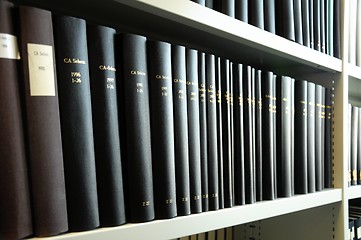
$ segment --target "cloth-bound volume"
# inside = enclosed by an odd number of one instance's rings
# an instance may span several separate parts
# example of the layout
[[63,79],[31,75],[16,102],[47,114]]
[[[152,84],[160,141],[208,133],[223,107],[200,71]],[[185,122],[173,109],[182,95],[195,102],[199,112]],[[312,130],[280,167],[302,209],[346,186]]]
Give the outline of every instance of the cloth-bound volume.
[[293,0],[276,0],[276,29],[277,35],[283,36],[283,37],[293,41],[295,41],[295,32],[294,17],[294,13]]
[[87,32],[89,59],[89,63],[93,120],[95,153],[96,169],[100,226],[115,226],[125,223],[125,212],[121,158],[118,114],[117,97],[117,88],[116,71],[114,55],[114,42],[115,30],[104,26],[89,24],[87,26]]
[[235,18],[246,23],[248,23],[249,19],[248,8],[248,0],[237,0],[239,1],[235,1]]
[[264,13],[264,1],[262,0],[253,0],[249,1],[249,11],[250,13],[249,18],[249,23],[261,29],[264,29],[265,24]]
[[17,39],[19,37],[15,34],[13,10],[14,12],[14,4],[8,1],[0,0],[0,43],[0,73],[1,71],[0,83],[0,150],[0,236],[5,239],[17,239],[26,237],[33,232],[31,213],[28,173],[26,159],[24,130],[23,125],[23,115],[21,111],[21,101],[19,83],[18,65],[20,57]]
[[150,94],[150,115],[152,147],[152,159],[154,187],[155,213],[156,219],[171,218],[177,216],[176,195],[175,164],[174,137],[173,106],[172,81],[171,60],[171,45],[165,42],[154,40],[148,40],[147,45]]
[[307,111],[307,177],[308,193],[312,193],[316,191],[316,184],[315,161],[315,107],[315,84],[311,82],[307,82],[307,98],[308,102]]
[[58,94],[55,69],[54,48],[54,39],[51,12],[41,9],[25,6],[19,6],[19,22],[21,41],[21,53],[22,59],[26,115],[27,137],[28,135],[27,143],[29,154],[29,169],[31,181],[31,189],[34,231],[36,236],[48,236],[58,234],[68,230],[67,209],[64,176],[62,137],[60,124]]
[[176,187],[177,207],[177,211],[178,215],[188,215],[191,213],[190,206],[190,191],[189,168],[188,132],[187,106],[186,83],[186,62],[185,47],[178,45],[172,45],[172,73],[173,95],[173,104],[174,126],[175,154]]
[[86,30],[86,23],[84,19],[68,16],[54,15],[54,26],[59,93],[60,114],[63,145],[65,181],[66,185],[69,231],[81,231],[93,229],[99,226],[98,200],[97,193],[93,128],[91,96],[89,70],[88,53]]
[[146,47],[146,37],[139,35],[126,33],[122,33],[116,36],[116,61],[118,82],[120,86],[118,100],[119,106],[123,111],[121,113],[123,121],[121,132],[125,132],[125,138],[123,135],[124,148],[123,152],[125,156],[122,160],[124,167],[125,193],[127,222],[143,222],[153,220],[155,216],[154,210],[153,181],[151,145],[150,124],[149,93]]

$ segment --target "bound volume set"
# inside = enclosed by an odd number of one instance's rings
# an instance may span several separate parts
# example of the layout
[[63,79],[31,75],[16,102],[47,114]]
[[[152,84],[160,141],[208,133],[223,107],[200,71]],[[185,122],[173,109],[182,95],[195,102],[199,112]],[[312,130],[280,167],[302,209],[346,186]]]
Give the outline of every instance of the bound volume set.
[[[192,0],[192,1],[234,18],[290,40],[334,57],[341,58],[341,47],[340,8],[340,0]],[[360,5],[357,0],[349,0],[355,4],[350,4],[352,11],[350,12],[355,12],[353,23],[356,23],[356,10]]]
[[177,217],[300,194],[310,193],[332,187],[331,127],[332,123],[332,90],[311,82],[275,74],[270,71],[257,69],[211,53],[132,33],[117,32],[112,28],[91,23],[81,18],[62,15],[31,6],[17,5],[5,0],[0,0],[0,158],[0,238],[15,239],[31,236],[41,237],[132,223]]

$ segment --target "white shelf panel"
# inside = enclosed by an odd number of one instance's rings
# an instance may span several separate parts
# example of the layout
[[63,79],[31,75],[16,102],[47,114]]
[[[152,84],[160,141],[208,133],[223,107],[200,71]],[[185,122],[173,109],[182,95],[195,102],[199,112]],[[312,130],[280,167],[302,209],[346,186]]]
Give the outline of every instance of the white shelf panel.
[[197,214],[165,220],[155,220],[150,222],[133,224],[127,224],[118,227],[104,228],[100,228],[95,230],[77,233],[68,233],[53,237],[47,238],[53,240],[59,240],[63,239],[74,240],[94,240],[105,239],[109,240],[114,239],[120,240],[124,239],[141,240],[152,240],[171,239],[179,237],[231,226],[282,215],[303,210],[326,205],[333,203],[340,202],[342,198],[342,193],[341,189],[333,189],[315,193],[295,196],[287,198],[282,198],[270,201],[264,201],[253,204],[246,205],[214,211]]
[[356,185],[354,186],[349,186],[346,191],[347,191],[347,197],[348,199],[352,199],[361,198],[361,185]]

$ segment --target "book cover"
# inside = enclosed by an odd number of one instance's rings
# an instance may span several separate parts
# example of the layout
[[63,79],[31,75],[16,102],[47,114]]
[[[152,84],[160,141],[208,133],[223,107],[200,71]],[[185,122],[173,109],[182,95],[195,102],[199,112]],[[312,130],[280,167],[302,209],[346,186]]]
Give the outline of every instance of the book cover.
[[320,6],[320,1],[322,0],[313,0],[313,21],[314,41],[314,49],[318,51],[321,51],[321,20],[320,11],[321,13]]
[[311,82],[307,82],[307,98],[308,102],[307,111],[307,180],[308,188],[307,186],[308,193],[312,193],[316,191],[316,183],[315,160],[315,120],[316,116],[315,107],[315,84]]
[[176,45],[172,45],[171,51],[172,59],[172,71],[173,107],[174,123],[175,157],[176,183],[176,195],[177,211],[178,215],[188,215],[191,213],[190,204],[190,190],[189,167],[188,124],[187,111],[186,66],[186,52],[184,46]]
[[307,47],[311,47],[310,44],[311,44],[310,35],[310,25],[309,6],[309,0],[301,0],[301,4],[302,20],[302,29],[303,45]]
[[206,99],[207,121],[207,131],[208,169],[208,174],[209,210],[217,210],[219,207],[218,197],[219,193],[218,174],[218,160],[217,137],[217,111],[216,106],[217,102],[216,93],[216,87],[215,64],[215,55],[206,53]]
[[224,15],[225,14],[230,17],[235,18],[235,0],[219,0],[220,2],[220,13],[221,11]]
[[295,41],[295,30],[294,11],[293,0],[276,0],[276,33],[281,36],[292,41]]
[[209,195],[208,190],[209,192],[208,181],[208,157],[207,134],[207,116],[206,101],[207,103],[206,94],[206,70],[205,53],[200,51],[198,53],[198,73],[199,105],[200,132],[200,140],[201,162],[201,173],[202,195],[202,211],[205,212],[209,210],[209,200],[208,202]]
[[70,231],[81,231],[93,229],[99,226],[98,198],[96,180],[95,158],[91,96],[88,54],[86,26],[86,21],[83,19],[69,16],[53,15],[54,23],[56,62],[58,76],[59,96],[60,114],[64,161],[64,167],[67,201],[69,228]]
[[341,1],[339,0],[334,0],[334,4],[333,23],[334,30],[333,31],[333,49],[334,57],[341,59]]
[[235,18],[246,23],[250,22],[249,21],[248,6],[248,0],[237,0],[239,1],[235,1]]
[[265,24],[264,15],[264,4],[263,0],[251,0],[253,1],[249,1],[249,13],[250,11],[249,18],[249,23],[252,25],[257,27],[261,29],[264,29]]
[[303,35],[302,16],[302,0],[293,0],[294,12],[295,37],[295,41],[300,44],[303,45]]
[[155,219],[154,204],[153,181],[150,123],[148,69],[147,65],[146,44],[146,37],[141,35],[126,33],[121,33],[116,36],[116,65],[118,69],[117,74],[120,85],[118,99],[119,106],[125,110],[120,113],[124,119],[123,127],[120,132],[124,132],[124,152],[125,158],[123,160],[124,167],[125,193],[127,222],[143,222]]
[[[32,215],[35,236],[49,236],[68,231],[67,198],[65,187],[63,153],[62,136],[59,113],[59,101],[57,77],[55,65],[53,25],[51,12],[41,9],[23,5],[19,7],[19,24],[22,64],[23,82],[26,118],[26,128],[28,157],[31,186],[31,193]],[[45,79],[47,81],[39,81]]]
[[188,48],[186,51],[186,69],[187,91],[187,102],[188,124],[188,133],[189,155],[190,180],[191,208],[191,213],[198,213],[202,212],[202,194],[201,171],[201,163],[200,140],[199,136],[200,132],[199,106],[198,71],[198,50]]
[[268,0],[263,2],[264,6],[264,29],[269,32],[276,34],[276,24],[275,5],[275,0]]
[[117,93],[117,85],[114,44],[115,29],[99,25],[91,24],[87,24],[87,36],[91,93],[93,123],[95,156],[98,199],[100,226],[116,226],[126,223],[125,210],[124,195],[120,140],[119,130],[118,107],[117,102],[118,98]]
[[23,93],[20,92],[20,68],[19,70],[20,56],[18,42],[18,36],[15,31],[14,4],[8,1],[2,0],[0,3],[0,33],[0,70],[1,74],[0,81],[0,110],[1,114],[0,123],[0,211],[0,236],[6,239],[18,239],[27,237],[33,233],[31,206],[30,198],[29,169],[27,165],[26,147],[25,142],[24,123],[25,117],[22,111],[22,97]]
[[263,99],[262,90],[263,86],[262,71],[260,70],[256,70],[255,83],[255,140],[255,158],[256,180],[256,201],[263,201],[263,179],[262,181],[263,173],[263,133],[262,129],[263,123],[262,119]]
[[148,39],[147,44],[148,69],[149,73],[150,111],[151,136],[152,152],[153,181],[155,216],[158,219],[171,218],[177,216],[176,195],[175,157],[174,142],[174,129],[173,106],[172,81],[171,56],[171,44],[161,41]]

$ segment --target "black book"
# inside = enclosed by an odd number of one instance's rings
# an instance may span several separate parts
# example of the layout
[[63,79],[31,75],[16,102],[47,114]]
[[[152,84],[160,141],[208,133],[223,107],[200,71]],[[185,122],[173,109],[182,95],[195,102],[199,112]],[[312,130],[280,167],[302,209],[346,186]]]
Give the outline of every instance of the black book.
[[208,169],[208,174],[209,210],[216,210],[219,208],[218,195],[219,188],[218,185],[218,167],[217,134],[217,114],[216,105],[217,101],[216,96],[216,91],[215,60],[215,56],[211,54],[205,54],[206,66],[206,99],[207,121],[207,131]]
[[199,136],[200,134],[199,104],[198,75],[198,51],[193,49],[186,49],[186,67],[187,89],[188,131],[189,157],[190,179],[191,213],[197,213],[202,212],[202,203],[201,196],[202,192],[201,173],[201,163],[200,140]]
[[205,53],[198,51],[198,78],[199,84],[198,82],[199,88],[199,107],[200,129],[200,140],[201,162],[201,172],[202,194],[202,211],[205,212],[209,210],[208,196],[208,161],[207,138],[207,120],[206,97],[206,78],[205,57]]
[[311,42],[310,37],[310,24],[309,5],[309,0],[301,0],[301,4],[302,20],[302,31],[303,41],[303,45],[307,47],[310,47]]
[[312,193],[316,191],[316,183],[315,160],[315,118],[316,114],[315,109],[315,84],[311,82],[307,82],[307,99],[308,103],[307,110],[307,175],[308,193]]
[[325,1],[327,0],[320,0],[320,37],[321,51],[322,53],[326,53],[326,12],[325,8],[326,4]]
[[230,112],[230,135],[231,155],[231,193],[232,199],[231,203],[233,207],[235,203],[234,196],[234,153],[235,149],[234,140],[234,104],[233,75],[233,62],[230,62],[230,66],[229,70],[230,74],[229,76],[230,82],[229,84],[230,88],[229,96]]
[[231,145],[231,136],[230,113],[230,78],[229,80],[230,72],[230,64],[228,59],[221,58],[221,83],[222,119],[222,130],[223,136],[222,134],[223,152],[223,167],[224,189],[224,206],[225,208],[233,206],[232,205],[233,198],[232,193],[232,168]]
[[356,106],[352,106],[351,117],[351,138],[350,142],[351,148],[351,185],[357,185],[357,178],[358,180],[357,173],[357,140],[358,132],[359,108]]
[[251,0],[253,1],[249,1],[249,23],[261,29],[264,29],[265,22],[264,21],[264,5],[263,0]]
[[262,191],[263,189],[262,195],[264,200],[271,200],[275,198],[275,180],[274,182],[275,175],[274,154],[276,145],[275,144],[274,138],[276,134],[273,127],[274,123],[273,114],[274,116],[274,103],[275,93],[273,88],[274,82],[273,72],[267,71],[262,71],[262,86],[261,90],[262,94],[262,105],[263,103],[262,112]]
[[313,0],[313,22],[314,40],[314,49],[318,51],[321,51],[321,41],[320,22],[321,24],[320,15],[320,1],[322,0]]
[[[361,109],[359,106],[358,110],[359,112],[358,121],[357,144],[357,162],[356,166],[357,172],[356,174],[357,178],[357,184],[360,185],[361,183],[361,115],[360,113]],[[326,159],[325,160],[326,162]]]
[[172,45],[172,56],[173,102],[174,126],[175,163],[176,177],[176,193],[177,215],[188,215],[191,213],[190,204],[190,191],[189,168],[188,132],[187,104],[186,66],[186,55],[184,46],[176,45]]
[[255,158],[256,180],[256,201],[263,201],[263,188],[262,184],[263,180],[262,181],[263,173],[263,136],[262,127],[263,123],[262,118],[262,108],[263,102],[262,104],[263,99],[262,90],[263,86],[262,85],[262,74],[261,70],[256,70],[255,83],[255,122],[255,149],[256,147],[255,154]]
[[[332,108],[333,106],[332,101],[332,89],[330,88],[326,88],[325,93],[325,141],[325,145],[324,176],[324,187],[327,188],[331,188],[332,186],[332,121],[333,117],[332,116],[333,112]],[[361,159],[361,153],[360,151],[360,155],[359,159]],[[360,126],[358,130],[361,130]]]
[[311,49],[315,49],[316,45],[314,41],[315,40],[314,37],[314,1],[318,1],[316,0],[308,0],[309,12],[309,31],[310,43],[310,47]]
[[223,141],[222,120],[222,103],[221,82],[221,62],[220,57],[216,57],[216,72],[215,70],[216,76],[216,92],[217,102],[216,106],[217,120],[217,135],[218,139],[217,139],[218,161],[218,174],[219,184],[218,182],[219,190],[219,207],[220,209],[224,208],[224,186],[223,167],[224,169],[223,162]]
[[246,199],[245,200],[246,204],[255,203],[255,184],[254,180],[255,173],[254,166],[253,143],[253,135],[252,112],[252,67],[244,65],[243,72],[243,89],[244,103],[243,107],[244,113],[244,157],[244,162],[245,184],[245,195]]
[[243,88],[243,68],[242,64],[233,63],[233,85],[234,107],[233,111],[234,113],[234,175],[234,195],[235,205],[245,205],[245,184],[244,147],[244,126],[243,113],[244,109]]
[[304,194],[308,192],[307,177],[307,108],[308,104],[307,97],[307,81],[303,80],[296,80],[295,83],[295,116],[294,120],[295,127],[294,138],[295,150],[294,154],[295,158],[294,160],[295,166],[294,170],[295,190],[295,194]]
[[154,210],[153,181],[151,144],[150,125],[149,93],[147,59],[146,56],[146,37],[134,34],[119,34],[117,39],[116,50],[118,58],[116,58],[118,71],[117,72],[120,85],[119,92],[119,105],[124,111],[120,113],[123,119],[122,132],[126,133],[123,137],[125,158],[122,159],[124,166],[125,189],[127,217],[127,222],[141,222],[153,220],[155,216]]
[[235,18],[246,23],[250,22],[249,21],[248,6],[248,0],[239,0],[235,1]]
[[90,79],[93,120],[94,141],[97,184],[100,226],[113,226],[120,225],[126,222],[121,158],[117,99],[117,86],[114,47],[114,42],[115,30],[104,26],[88,24],[87,29]]
[[273,133],[274,131],[273,140],[274,144],[273,151],[274,149],[273,156],[274,176],[274,193],[275,199],[277,196],[277,159],[278,155],[277,148],[277,121],[276,116],[277,118],[277,113],[278,109],[277,108],[277,104],[276,87],[277,75],[273,74],[273,82],[271,82],[272,86],[272,104],[273,112],[272,110],[273,116],[272,114],[273,122]]
[[[18,41],[19,35],[15,32],[14,5],[11,1],[0,0],[0,37],[1,41],[0,50],[0,70],[1,74],[0,81],[0,109],[1,114],[0,121],[0,211],[0,236],[4,239],[21,239],[33,234],[33,227],[31,207],[31,200],[29,178],[29,169],[27,165],[25,137],[23,122],[26,118],[23,118],[21,96],[19,80],[22,79],[18,68],[20,60]],[[63,181],[63,193],[65,191]],[[24,55],[21,57],[25,58],[28,56]]]
[[263,2],[264,6],[264,29],[269,32],[276,34],[276,23],[275,4],[275,0],[266,0]]
[[235,0],[217,0],[220,1],[220,12],[229,16],[233,18],[235,18]]
[[205,0],[205,6],[211,9],[214,9],[214,1],[212,0]]
[[333,33],[333,56],[337,58],[341,59],[341,0],[334,0],[334,9],[333,7],[334,13],[332,14],[333,18],[333,28],[334,26]]
[[327,1],[326,2],[326,7],[325,5],[326,11],[325,9],[326,15],[326,21],[325,25],[326,25],[325,29],[326,33],[326,53],[331,56],[334,56],[334,51],[333,47],[334,35],[334,0],[329,0]]
[[293,41],[295,41],[295,34],[294,15],[294,11],[293,0],[276,0],[276,31],[277,35],[283,36],[283,37]]
[[294,171],[295,167],[294,160],[294,151],[295,147],[294,140],[294,125],[295,107],[294,91],[295,83],[295,79],[293,78],[291,78],[291,192],[293,196],[295,194],[294,181]]
[[84,19],[67,16],[55,16],[55,45],[57,64],[59,95],[60,115],[63,147],[65,180],[66,187],[69,231],[78,231],[89,230],[99,226],[99,219],[95,163],[91,96],[89,70],[87,41],[86,30],[86,23]]
[[256,181],[257,177],[256,172],[257,174],[256,157],[256,93],[256,70],[255,68],[251,68],[251,120],[252,140],[252,153],[253,159],[252,157],[253,173],[253,180],[254,184],[253,197],[256,202],[256,195],[257,191],[256,187],[257,185]]
[[294,12],[295,37],[295,41],[300,44],[303,45],[303,35],[302,16],[302,0],[293,0]]
[[277,169],[277,197],[288,197],[292,195],[291,188],[292,180],[291,145],[291,100],[292,94],[291,90],[292,86],[291,78],[287,76],[279,76],[276,81],[277,110],[276,123],[277,132],[276,136],[277,142],[276,141],[278,159],[276,167]]
[[324,87],[320,85],[316,84],[315,93],[315,149],[315,161],[316,183],[316,191],[321,191],[323,188],[324,180],[323,176],[324,164],[324,115],[325,114],[324,109]]
[[157,219],[171,218],[177,216],[176,195],[175,164],[173,106],[172,81],[171,54],[171,45],[165,42],[154,40],[148,40],[147,45],[148,69],[149,74],[150,104],[151,141],[152,147],[153,186],[155,206],[155,215]]

